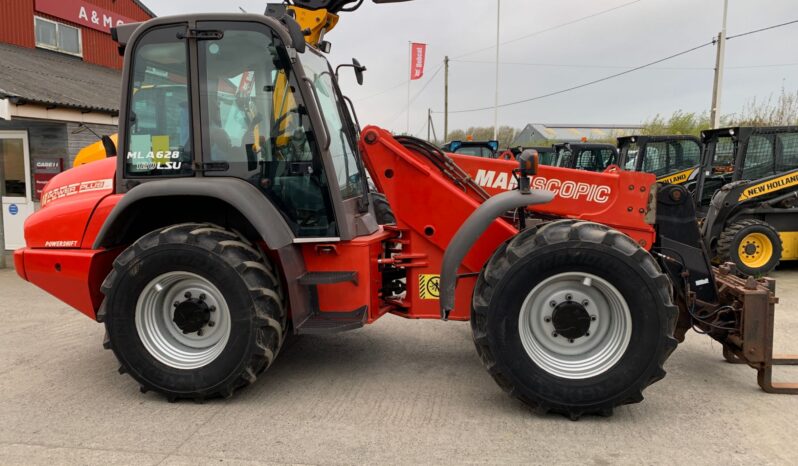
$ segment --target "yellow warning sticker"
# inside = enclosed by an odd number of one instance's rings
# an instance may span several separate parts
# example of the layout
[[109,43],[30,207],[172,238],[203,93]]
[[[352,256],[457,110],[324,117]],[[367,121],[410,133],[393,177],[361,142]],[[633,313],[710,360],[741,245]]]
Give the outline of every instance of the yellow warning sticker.
[[423,300],[438,300],[440,297],[440,276],[432,274],[421,274],[419,277],[419,297]]
[[681,184],[687,181],[696,169],[695,167],[690,169],[670,175],[661,178],[657,180],[659,183],[668,184]]
[[743,191],[739,198],[739,202],[754,198],[797,185],[798,185],[798,173],[792,172],[792,173],[751,186]]

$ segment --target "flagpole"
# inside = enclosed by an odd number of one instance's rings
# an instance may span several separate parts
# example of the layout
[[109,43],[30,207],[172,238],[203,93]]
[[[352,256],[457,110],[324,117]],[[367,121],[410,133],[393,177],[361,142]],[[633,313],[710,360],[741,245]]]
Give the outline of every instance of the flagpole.
[[411,84],[413,75],[412,66],[412,42],[409,41],[408,44],[409,48],[408,55],[408,75],[407,98],[407,125],[406,134],[410,136],[410,96]]
[[501,31],[500,27],[501,13],[501,0],[497,0],[497,31],[496,54],[496,79],[494,115],[494,140],[498,140],[498,119],[499,97],[499,76],[500,70],[499,66],[500,52],[500,35]]

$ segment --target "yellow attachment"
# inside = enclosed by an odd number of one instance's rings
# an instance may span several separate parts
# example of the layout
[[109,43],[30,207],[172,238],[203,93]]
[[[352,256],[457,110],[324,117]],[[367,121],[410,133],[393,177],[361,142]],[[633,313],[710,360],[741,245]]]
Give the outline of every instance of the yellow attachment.
[[771,259],[774,253],[774,247],[771,241],[765,234],[756,232],[746,235],[742,240],[738,248],[738,256],[743,264],[748,267],[754,269],[764,267]]
[[294,12],[295,18],[302,30],[310,30],[310,35],[305,36],[305,41],[312,46],[317,47],[319,42],[322,40],[324,34],[332,30],[337,24],[339,20],[339,16],[329,12],[325,9],[313,10],[309,10],[294,6],[289,6],[288,9]]
[[[102,141],[98,141],[81,149],[76,156],[73,165],[75,167],[106,158],[106,153],[105,148],[102,143]],[[118,146],[117,141],[117,134],[110,135],[110,137],[114,144],[114,145]]]
[[786,232],[779,232],[783,245],[782,260],[798,260],[798,232],[792,231]]

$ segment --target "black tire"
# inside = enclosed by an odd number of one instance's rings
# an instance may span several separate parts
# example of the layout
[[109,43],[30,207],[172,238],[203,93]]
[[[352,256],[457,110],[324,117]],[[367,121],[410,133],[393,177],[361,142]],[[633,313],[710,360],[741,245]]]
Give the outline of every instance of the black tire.
[[379,225],[385,225],[396,224],[396,218],[385,195],[381,193],[374,192],[370,193],[371,201],[373,205],[377,221]]
[[[643,401],[643,389],[666,376],[662,365],[678,344],[673,337],[678,309],[672,304],[672,290],[670,281],[660,270],[653,257],[626,235],[599,224],[564,220],[525,230],[500,247],[483,269],[478,279],[473,296],[471,325],[476,348],[487,369],[501,388],[539,412],[554,412],[566,415],[575,420],[585,414],[611,415],[616,406]],[[627,302],[631,320],[628,346],[618,348],[619,360],[599,374],[578,379],[557,376],[536,364],[525,348],[522,338],[519,320],[525,300],[539,283],[561,273],[590,273],[612,284]]]
[[[236,389],[253,383],[258,375],[271,365],[282,346],[286,324],[286,315],[280,283],[270,263],[258,249],[237,233],[207,224],[182,224],[168,227],[143,236],[118,257],[102,288],[106,298],[98,319],[106,324],[107,336],[106,347],[112,349],[120,363],[120,373],[129,373],[141,386],[142,391],[152,390],[163,394],[171,401],[184,398],[200,401],[217,396],[230,397]],[[136,325],[137,301],[152,281],[166,273],[190,273],[207,280],[219,291],[229,312],[229,339],[219,344],[219,355],[202,367],[186,369],[164,363],[145,347]]]
[[[722,262],[730,261],[734,263],[739,271],[745,275],[761,276],[769,273],[779,264],[783,251],[783,245],[778,231],[766,222],[754,219],[746,219],[734,223],[725,229],[718,240],[717,251],[718,258]],[[748,247],[753,248],[752,256],[740,257],[740,248],[749,236],[757,234],[761,235],[768,240],[771,250],[770,257],[763,257],[760,261],[756,255],[763,254],[755,244],[749,244]]]

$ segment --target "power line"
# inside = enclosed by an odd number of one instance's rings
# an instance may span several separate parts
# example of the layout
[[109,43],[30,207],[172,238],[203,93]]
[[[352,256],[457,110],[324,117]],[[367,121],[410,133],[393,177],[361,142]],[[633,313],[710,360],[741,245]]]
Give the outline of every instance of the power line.
[[392,91],[407,84],[407,80],[403,81],[403,82],[396,85],[392,87],[376,93],[360,99],[355,100],[355,102],[359,102],[371,99],[387,93]]
[[[713,45],[714,41],[710,41],[675,54],[611,75],[588,82],[557,91],[530,98],[499,105],[500,109],[545,98],[569,92],[619,77],[654,65],[692,52],[708,46]],[[448,112],[452,114],[469,113],[494,109],[493,105],[488,107],[484,107],[464,110],[452,111]],[[433,112],[437,114],[442,112]]]
[[758,29],[735,35],[729,36],[725,39],[729,40],[749,35],[769,30],[774,29],[793,24],[798,23],[798,20],[793,20],[791,21],[771,26]]
[[[433,81],[443,68],[443,64],[441,64],[433,73],[427,80],[426,84],[410,99],[410,104],[414,103]],[[396,114],[386,121],[392,122],[405,113],[410,111],[409,106],[405,105],[404,109]]]
[[[632,5],[640,2],[644,0],[635,0],[609,9],[608,9],[563,23],[544,29],[513,39],[500,43],[500,45],[505,45],[521,41],[533,37],[574,24],[612,12]],[[485,51],[496,49],[494,45],[462,54],[454,57],[453,60]]]
[[[635,0],[609,9],[603,10],[593,14],[582,17],[541,30],[499,44],[504,45],[517,42],[529,38],[567,26],[586,20],[597,17],[640,2],[644,0]],[[407,85],[407,79],[397,85],[371,95],[354,101],[359,102],[371,99],[383,95],[403,86]],[[489,50],[493,50],[495,46],[488,47],[461,54],[450,60],[453,61],[460,61],[456,59]]]
[[[538,100],[566,93],[619,77],[667,61],[717,43],[714,39],[712,41],[696,46],[661,59],[657,60],[611,75],[585,83],[550,93],[530,98],[499,105],[499,108],[504,108],[520,104]],[[787,22],[778,24],[771,26],[750,31],[727,37],[727,40],[742,37],[785,26],[798,23],[798,19]],[[448,112],[452,114],[469,113],[474,112],[490,110],[494,108],[493,106],[463,110],[453,111]],[[432,112],[436,114],[442,112]]]
[[[519,62],[503,62],[499,65],[516,66],[528,66],[541,67],[564,68],[587,69],[620,69],[627,70],[633,68],[633,66],[609,65],[575,64],[543,63]],[[798,63],[776,63],[772,64],[745,65],[735,66],[727,66],[726,69],[745,69],[766,68],[783,67],[798,66]],[[683,70],[688,71],[692,70],[699,71],[714,70],[714,67],[708,66],[704,67],[651,67],[648,69],[659,70],[674,70],[678,71]],[[459,63],[495,65],[495,61],[459,60],[455,61]]]

